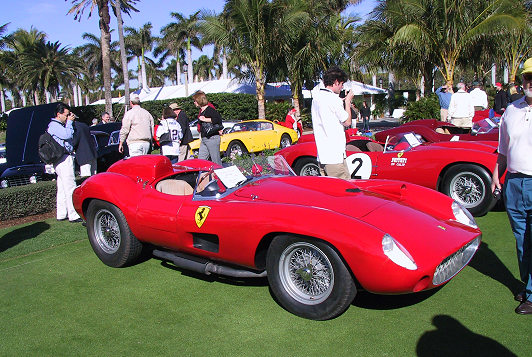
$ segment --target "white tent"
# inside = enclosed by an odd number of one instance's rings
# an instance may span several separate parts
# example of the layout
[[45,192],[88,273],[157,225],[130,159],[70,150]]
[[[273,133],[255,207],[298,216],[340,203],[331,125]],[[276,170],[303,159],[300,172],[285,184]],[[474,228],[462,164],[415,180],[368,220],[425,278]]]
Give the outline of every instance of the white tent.
[[[383,94],[387,94],[387,91],[381,88],[359,82],[355,81],[349,81],[344,84],[344,89],[349,89],[353,91],[355,95],[370,95]],[[312,99],[312,91],[317,89],[324,88],[323,82],[320,81],[313,90],[303,90],[303,95],[305,99]]]
[[[256,88],[254,84],[240,83],[234,79],[217,80],[198,82],[188,84],[188,96],[199,90],[203,91],[207,94],[212,93],[235,93],[256,94]],[[149,91],[139,90],[135,92],[139,97],[141,101],[165,100],[170,99],[187,97],[187,87],[183,84],[170,86],[156,87],[149,89]],[[266,99],[287,99],[291,98],[291,93],[289,85],[273,85],[267,84],[265,88],[265,95]],[[124,97],[119,98],[113,98],[113,103],[124,103]],[[105,104],[105,100],[102,99],[92,103],[90,105]]]

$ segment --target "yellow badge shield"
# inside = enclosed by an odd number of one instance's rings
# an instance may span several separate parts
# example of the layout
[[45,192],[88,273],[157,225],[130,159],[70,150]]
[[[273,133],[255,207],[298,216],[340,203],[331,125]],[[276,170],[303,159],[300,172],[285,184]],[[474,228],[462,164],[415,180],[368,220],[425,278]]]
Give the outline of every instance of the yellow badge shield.
[[201,206],[197,208],[195,215],[195,221],[199,229],[202,225],[203,225],[211,208],[207,206]]

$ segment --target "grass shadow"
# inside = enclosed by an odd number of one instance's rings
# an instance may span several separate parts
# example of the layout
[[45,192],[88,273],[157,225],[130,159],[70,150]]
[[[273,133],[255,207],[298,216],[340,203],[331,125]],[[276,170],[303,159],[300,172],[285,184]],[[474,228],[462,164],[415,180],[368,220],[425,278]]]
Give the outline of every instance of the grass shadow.
[[503,357],[516,355],[503,345],[495,340],[475,333],[470,330],[454,318],[446,315],[437,315],[432,318],[432,323],[436,328],[436,330],[428,331],[423,334],[418,341],[416,349],[417,356],[423,357],[464,356],[494,356]]
[[16,229],[6,234],[0,238],[0,253],[6,251],[11,248],[26,240],[32,239],[38,236],[42,233],[50,228],[49,224],[45,222],[38,222]]
[[469,264],[473,268],[479,272],[489,277],[507,287],[514,296],[516,294],[523,289],[523,283],[513,275],[507,267],[489,247],[487,243],[482,242],[477,252]]
[[166,268],[168,268],[180,272],[182,275],[202,280],[206,282],[218,282],[230,285],[239,286],[254,286],[258,287],[263,286],[267,286],[268,282],[266,277],[262,278],[240,278],[220,275],[214,274],[207,275],[199,273],[182,268],[176,266],[166,261],[161,261],[161,265]]
[[388,310],[401,308],[417,304],[427,299],[437,293],[442,288],[440,287],[429,290],[416,293],[396,295],[386,295],[374,294],[363,290],[358,292],[351,305],[366,309],[377,310]]

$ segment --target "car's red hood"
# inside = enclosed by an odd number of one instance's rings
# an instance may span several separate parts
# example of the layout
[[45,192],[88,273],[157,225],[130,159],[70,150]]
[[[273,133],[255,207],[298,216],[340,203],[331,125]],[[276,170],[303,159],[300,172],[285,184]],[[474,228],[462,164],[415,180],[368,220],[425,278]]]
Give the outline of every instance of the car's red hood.
[[[239,197],[272,202],[317,207],[345,214],[354,217],[361,217],[385,203],[382,198],[376,199],[366,197],[358,187],[351,181],[347,181],[326,177],[316,177],[307,176],[303,177],[290,177],[262,180],[246,185],[234,194]],[[363,205],[360,201],[364,200]]]

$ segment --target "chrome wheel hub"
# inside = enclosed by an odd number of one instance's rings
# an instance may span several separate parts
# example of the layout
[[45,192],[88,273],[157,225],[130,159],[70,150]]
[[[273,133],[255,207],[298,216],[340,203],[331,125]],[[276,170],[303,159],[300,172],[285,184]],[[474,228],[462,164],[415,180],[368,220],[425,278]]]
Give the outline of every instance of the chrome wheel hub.
[[331,294],[334,284],[334,272],[331,263],[325,254],[318,248],[310,243],[302,242],[298,242],[287,247],[280,256],[279,265],[280,279],[283,286],[289,295],[297,301],[307,305],[313,305],[321,303]]
[[121,239],[120,230],[118,223],[114,215],[108,210],[103,209],[98,211],[95,217],[94,222],[94,232],[96,240],[98,244],[103,251],[108,254],[112,254],[116,252],[119,248]]
[[451,182],[451,197],[463,205],[464,207],[469,208],[477,206],[484,198],[486,193],[486,188],[481,178],[476,174],[472,172],[465,172],[453,178]]

